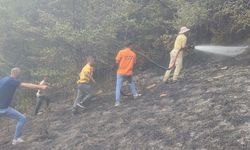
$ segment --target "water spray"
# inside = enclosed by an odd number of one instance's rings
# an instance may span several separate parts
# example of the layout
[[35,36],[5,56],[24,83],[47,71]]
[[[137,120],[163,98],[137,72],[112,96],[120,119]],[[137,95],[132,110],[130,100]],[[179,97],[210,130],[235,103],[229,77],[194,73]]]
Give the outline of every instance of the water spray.
[[194,46],[194,50],[210,53],[217,54],[217,55],[232,56],[236,56],[243,53],[248,47],[249,46],[237,46],[239,47],[233,46],[221,46],[205,45],[196,45],[198,46]]
[[[246,51],[247,48],[248,50],[248,46],[237,46],[239,47],[233,46],[221,46],[205,45],[199,45],[195,46],[193,45],[189,45],[185,48],[189,49],[193,49],[195,50],[204,52],[209,53],[220,55],[229,56],[234,57],[232,56],[236,56],[240,54],[241,54]],[[137,51],[135,52],[145,58],[153,64],[162,69],[166,70],[171,69],[166,67],[165,67],[157,63],[151,59],[141,52]]]

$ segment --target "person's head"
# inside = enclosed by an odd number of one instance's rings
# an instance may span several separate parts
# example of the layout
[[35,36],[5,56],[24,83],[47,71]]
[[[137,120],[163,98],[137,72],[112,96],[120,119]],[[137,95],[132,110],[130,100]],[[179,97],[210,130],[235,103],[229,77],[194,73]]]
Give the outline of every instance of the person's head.
[[11,77],[16,78],[20,75],[21,71],[21,69],[17,67],[16,67],[12,69],[11,70]]
[[131,48],[135,45],[134,44],[133,42],[127,42],[126,45],[126,47]]
[[88,56],[87,59],[87,63],[91,64],[89,65],[94,65],[95,60],[94,59],[92,56]]
[[48,80],[48,76],[44,76],[43,80],[46,81]]
[[181,27],[179,33],[180,34],[185,34],[191,29],[188,29],[188,28],[184,26],[185,27]]

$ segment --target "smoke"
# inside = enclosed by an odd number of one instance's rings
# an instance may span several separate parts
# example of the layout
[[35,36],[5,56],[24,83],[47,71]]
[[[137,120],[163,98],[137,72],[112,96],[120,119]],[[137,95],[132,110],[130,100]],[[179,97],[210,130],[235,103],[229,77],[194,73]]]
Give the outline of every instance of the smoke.
[[232,46],[234,47],[223,46],[203,45],[197,45],[199,46],[195,46],[195,50],[201,51],[204,52],[211,53],[219,55],[230,56],[236,56],[243,53],[248,47],[249,46],[242,46],[236,47]]

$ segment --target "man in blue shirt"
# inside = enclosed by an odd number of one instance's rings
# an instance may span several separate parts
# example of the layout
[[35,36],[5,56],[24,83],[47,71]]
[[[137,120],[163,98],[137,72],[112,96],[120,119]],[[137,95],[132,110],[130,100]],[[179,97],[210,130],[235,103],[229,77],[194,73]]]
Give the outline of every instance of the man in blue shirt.
[[39,89],[43,90],[47,88],[47,86],[45,85],[37,85],[30,83],[23,83],[16,79],[20,75],[21,71],[19,68],[13,68],[11,71],[11,75],[0,79],[0,117],[6,117],[11,118],[17,120],[17,122],[15,134],[12,144],[15,145],[19,143],[24,142],[21,138],[22,133],[22,129],[26,121],[26,120],[25,116],[10,106],[12,100],[16,90],[18,87],[22,87],[32,89]]

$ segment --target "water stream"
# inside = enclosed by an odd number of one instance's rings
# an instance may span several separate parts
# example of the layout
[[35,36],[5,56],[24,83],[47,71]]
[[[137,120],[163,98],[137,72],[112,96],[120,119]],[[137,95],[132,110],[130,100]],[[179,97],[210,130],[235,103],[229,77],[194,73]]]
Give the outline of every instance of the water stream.
[[204,52],[216,54],[220,55],[229,56],[236,56],[243,53],[248,47],[249,46],[237,46],[239,47],[231,46],[233,47],[229,46],[221,46],[205,45],[197,45],[199,46],[195,46],[195,50],[196,50]]

